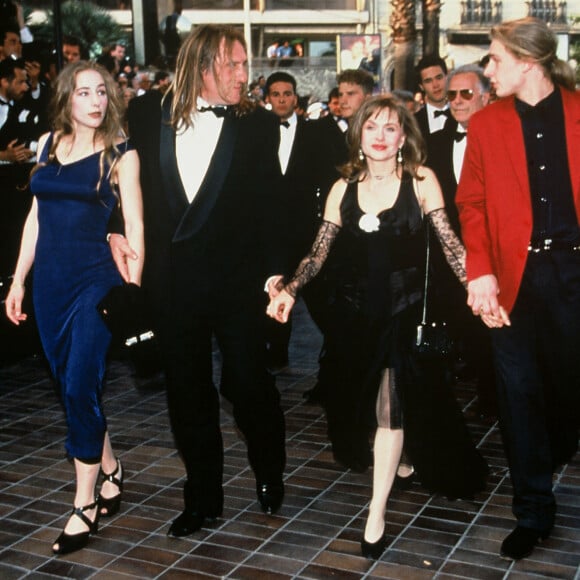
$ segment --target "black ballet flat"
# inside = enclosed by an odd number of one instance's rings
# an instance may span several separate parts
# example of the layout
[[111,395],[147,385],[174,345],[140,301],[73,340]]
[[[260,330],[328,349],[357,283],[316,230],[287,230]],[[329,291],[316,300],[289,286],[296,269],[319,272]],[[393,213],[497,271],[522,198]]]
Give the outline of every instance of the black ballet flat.
[[376,560],[380,558],[386,547],[387,541],[387,535],[386,528],[380,539],[373,543],[368,542],[363,538],[361,541],[361,552],[363,556],[367,558]]
[[[110,517],[114,515],[119,511],[121,503],[123,488],[124,472],[120,460],[117,458],[117,465],[115,470],[110,474],[103,473],[103,483],[107,481],[111,482],[119,489],[119,493],[110,498],[104,498],[100,493],[97,499],[97,501],[99,508],[99,513],[101,517]],[[120,468],[122,470],[120,479],[116,476],[119,472]]]
[[73,508],[71,516],[76,516],[82,520],[88,527],[87,531],[74,534],[68,534],[63,531],[54,543],[58,545],[58,548],[53,547],[53,553],[59,555],[68,554],[79,550],[83,548],[87,545],[90,535],[94,535],[98,532],[99,512],[97,508],[94,522],[92,521],[83,513],[87,511],[94,509],[98,507],[98,502],[96,501],[86,506]]

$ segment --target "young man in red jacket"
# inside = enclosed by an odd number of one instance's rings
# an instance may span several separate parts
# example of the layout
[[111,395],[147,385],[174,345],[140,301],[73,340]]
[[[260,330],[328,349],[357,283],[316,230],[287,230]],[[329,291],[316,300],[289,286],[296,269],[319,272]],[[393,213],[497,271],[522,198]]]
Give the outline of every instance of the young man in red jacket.
[[502,544],[501,555],[516,560],[528,556],[539,541],[548,537],[555,521],[556,504],[552,488],[553,469],[569,460],[577,450],[580,401],[580,366],[576,363],[580,332],[580,96],[576,91],[573,71],[556,56],[557,39],[544,22],[530,17],[497,25],[491,32],[490,61],[485,70],[500,99],[471,118],[469,139],[457,195],[463,239],[467,249],[468,305],[490,326],[498,381],[498,398],[502,430],[514,492],[513,509],[518,525]]

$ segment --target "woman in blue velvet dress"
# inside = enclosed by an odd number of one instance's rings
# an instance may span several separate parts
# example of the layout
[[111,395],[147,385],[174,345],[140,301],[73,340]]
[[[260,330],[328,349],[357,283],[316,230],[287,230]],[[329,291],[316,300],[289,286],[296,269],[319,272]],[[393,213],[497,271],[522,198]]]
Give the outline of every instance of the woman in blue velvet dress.
[[[341,178],[329,192],[322,224],[310,253],[300,264],[290,282],[278,286],[279,294],[272,295],[267,314],[281,322],[286,322],[298,291],[316,275],[329,255],[332,293],[325,354],[321,361],[319,378],[329,395],[325,405],[329,436],[336,462],[361,472],[373,464],[373,493],[361,546],[363,555],[377,559],[386,547],[388,532],[385,522],[385,508],[401,460],[403,445],[422,484],[429,490],[455,497],[468,497],[484,488],[488,467],[471,440],[459,408],[445,380],[445,368],[436,361],[427,363],[416,355],[413,345],[422,307],[426,251],[425,215],[441,242],[447,261],[460,280],[465,281],[465,251],[449,224],[440,188],[432,171],[422,165],[424,147],[417,124],[404,105],[389,96],[378,96],[364,102],[349,125],[350,156]],[[369,436],[374,433],[373,453],[369,448]]]
[[[101,401],[106,367],[106,358],[111,336],[97,310],[97,305],[113,286],[120,285],[123,281],[114,264],[106,239],[109,218],[116,205],[121,203],[126,235],[139,257],[129,263],[129,282],[139,285],[144,255],[141,194],[139,180],[139,159],[122,133],[123,106],[114,81],[102,67],[86,61],[67,65],[58,77],[53,104],[53,131],[39,140],[39,163],[33,171],[30,182],[34,200],[25,224],[13,283],[6,301],[7,317],[16,325],[26,320],[26,314],[21,311],[27,275],[34,264],[33,302],[42,344],[61,395],[67,422],[66,452],[75,464],[76,490],[73,511],[63,531],[53,546],[55,554],[65,554],[85,547],[90,535],[97,532],[99,516],[111,516],[119,510],[123,478],[122,467],[112,449]],[[105,476],[97,498],[95,490],[100,468]]]

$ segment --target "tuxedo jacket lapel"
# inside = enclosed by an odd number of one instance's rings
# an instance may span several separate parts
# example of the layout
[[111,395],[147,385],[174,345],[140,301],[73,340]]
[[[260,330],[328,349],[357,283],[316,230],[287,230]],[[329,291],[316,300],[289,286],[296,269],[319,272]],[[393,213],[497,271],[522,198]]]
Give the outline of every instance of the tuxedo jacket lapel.
[[175,145],[175,132],[170,123],[170,115],[171,99],[169,95],[163,100],[160,136],[160,149],[159,154],[161,174],[169,204],[175,223],[178,223],[187,209],[188,203],[187,197],[179,174],[177,163]]
[[238,128],[238,119],[226,115],[222,128],[219,139],[207,172],[195,197],[185,212],[178,226],[173,238],[174,242],[182,241],[196,234],[206,221],[217,200],[232,161]]

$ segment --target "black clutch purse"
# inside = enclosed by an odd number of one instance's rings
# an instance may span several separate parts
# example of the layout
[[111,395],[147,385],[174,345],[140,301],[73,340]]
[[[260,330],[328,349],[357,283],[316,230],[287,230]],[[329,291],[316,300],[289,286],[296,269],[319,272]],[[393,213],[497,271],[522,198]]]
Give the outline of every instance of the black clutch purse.
[[426,252],[425,275],[422,317],[421,322],[417,325],[416,330],[414,346],[416,353],[423,358],[445,358],[454,353],[455,344],[449,333],[446,322],[442,321],[427,321],[427,309],[429,276],[430,254],[430,239],[429,226],[427,222],[426,240]]
[[141,344],[153,341],[155,337],[148,312],[144,295],[140,287],[135,284],[131,283],[113,287],[99,303],[97,309],[113,336],[113,345],[117,347],[126,347],[130,349],[138,348]]

